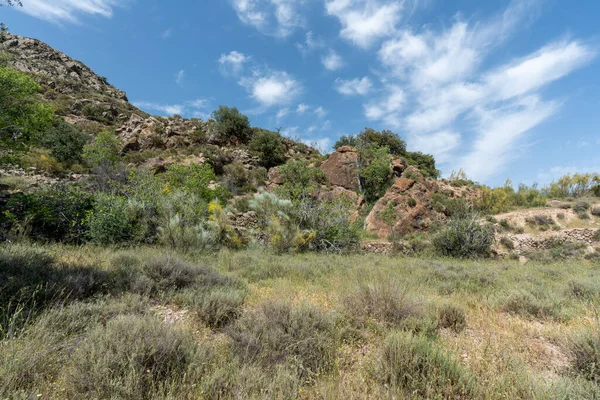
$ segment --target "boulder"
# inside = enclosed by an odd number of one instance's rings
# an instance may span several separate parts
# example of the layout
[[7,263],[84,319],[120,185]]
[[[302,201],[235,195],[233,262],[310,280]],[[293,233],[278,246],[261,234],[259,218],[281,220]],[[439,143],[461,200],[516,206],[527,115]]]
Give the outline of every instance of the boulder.
[[330,155],[329,157],[320,167],[324,173],[328,182],[332,185],[341,187],[345,189],[356,191],[360,189],[360,182],[358,172],[358,165],[359,155],[356,149],[348,146],[343,146]]
[[365,229],[370,232],[375,233],[382,239],[387,238],[393,234],[402,236],[412,232],[426,231],[434,221],[445,220],[445,215],[434,210],[430,203],[431,196],[439,191],[439,186],[436,181],[425,179],[417,168],[408,167],[401,176],[394,183],[386,193],[375,205],[365,220]]

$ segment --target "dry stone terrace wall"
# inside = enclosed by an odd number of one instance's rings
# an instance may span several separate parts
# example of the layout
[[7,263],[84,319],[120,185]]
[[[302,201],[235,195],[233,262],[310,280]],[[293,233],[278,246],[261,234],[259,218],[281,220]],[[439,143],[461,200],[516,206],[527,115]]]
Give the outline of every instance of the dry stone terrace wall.
[[551,248],[553,245],[571,242],[578,242],[585,243],[591,246],[598,244],[595,235],[600,229],[592,228],[581,228],[579,229],[567,229],[556,232],[546,232],[534,235],[526,233],[524,234],[503,235],[512,241],[514,245],[514,252],[518,254],[528,251],[535,250],[542,250]]

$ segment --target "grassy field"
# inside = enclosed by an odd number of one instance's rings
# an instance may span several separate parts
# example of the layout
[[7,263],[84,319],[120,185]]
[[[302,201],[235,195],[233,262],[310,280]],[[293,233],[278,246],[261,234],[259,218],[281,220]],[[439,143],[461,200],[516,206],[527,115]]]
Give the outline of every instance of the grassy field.
[[600,264],[593,261],[567,261],[548,264],[499,260],[483,261],[392,257],[383,255],[276,255],[256,250],[187,256],[144,247],[120,250],[97,247],[11,245],[0,247],[0,398],[158,398],[265,398],[284,399],[461,398],[484,399],[600,398],[600,315]]

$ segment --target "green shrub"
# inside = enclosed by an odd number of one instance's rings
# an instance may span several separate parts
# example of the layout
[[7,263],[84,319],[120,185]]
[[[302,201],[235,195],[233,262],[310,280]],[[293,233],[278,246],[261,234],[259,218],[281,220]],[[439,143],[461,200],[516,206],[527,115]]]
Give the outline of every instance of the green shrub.
[[196,313],[200,320],[207,324],[209,327],[217,329],[224,327],[236,319],[241,315],[242,309],[247,293],[244,287],[230,279],[220,276],[219,279],[209,282],[204,282],[208,285],[195,289],[188,289],[175,295],[174,302],[191,309]]
[[515,246],[514,242],[509,238],[505,236],[503,236],[500,240],[500,244],[502,244],[506,249],[510,250],[514,250]]
[[467,217],[451,219],[447,226],[434,237],[432,242],[435,249],[440,255],[461,258],[485,258],[491,256],[491,247],[494,242],[494,235],[493,228],[479,224],[477,216],[467,216]]
[[467,324],[466,315],[465,310],[457,306],[449,304],[445,304],[438,309],[438,328],[451,329],[457,333],[461,332],[466,328]]
[[437,179],[440,175],[440,171],[436,169],[435,160],[433,156],[428,154],[424,154],[420,152],[406,152],[405,159],[408,165],[416,167],[422,173],[424,177],[429,178]]
[[388,149],[388,153],[400,156],[406,155],[406,142],[403,140],[396,134],[389,130],[377,131],[371,128],[366,128],[356,136],[351,135],[343,136],[335,143],[334,148],[337,149],[343,146],[349,146],[358,148],[360,150],[370,149],[375,150],[384,147]]
[[592,208],[591,214],[596,217],[600,217],[600,207],[596,206]]
[[170,191],[177,190],[181,190],[199,197],[207,203],[217,199],[224,205],[231,195],[226,188],[219,186],[211,189],[211,184],[217,180],[216,176],[210,165],[204,164],[192,164],[188,166],[180,165],[173,165],[161,176],[162,181],[166,184]]
[[594,282],[583,281],[579,280],[572,280],[568,282],[567,293],[568,294],[580,300],[594,300],[600,296],[600,285]]
[[442,349],[425,338],[404,333],[394,332],[388,336],[382,349],[376,370],[377,378],[381,380],[393,390],[399,392],[400,398],[425,398],[429,399],[446,398],[474,398],[474,377],[466,370],[458,364]]
[[526,218],[526,222],[531,225],[535,226],[544,227],[548,227],[555,224],[555,223],[554,219],[550,216],[549,215],[537,214]]
[[574,341],[572,345],[572,352],[574,356],[573,368],[576,373],[587,379],[596,383],[600,383],[600,338],[596,332],[587,332]]
[[104,326],[100,326],[93,330],[74,354],[67,373],[67,393],[68,397],[101,398],[165,398],[169,391],[175,389],[184,377],[194,357],[195,348],[193,338],[182,331],[174,329],[155,319],[148,317],[127,316],[114,318]]
[[298,201],[294,212],[300,228],[313,234],[308,246],[311,250],[331,252],[346,252],[357,248],[360,241],[360,229],[357,223],[351,221],[352,200],[343,198],[339,198],[331,201],[327,201],[316,199],[309,197],[305,197]]
[[214,125],[214,129],[218,136],[220,141],[231,144],[248,142],[252,134],[248,117],[240,113],[237,108],[231,108],[222,105],[212,113],[212,118],[215,122]]
[[578,214],[582,213],[586,213],[590,208],[590,204],[584,201],[579,201],[572,208],[574,212]]
[[406,293],[397,282],[389,281],[378,281],[380,282],[362,283],[357,289],[346,296],[343,301],[346,312],[351,318],[355,324],[364,325],[371,319],[387,325],[394,325],[398,326],[406,319],[410,317],[423,317],[423,309],[422,304],[417,301]]
[[282,137],[278,133],[260,129],[255,129],[254,135],[249,143],[249,147],[253,152],[257,153],[261,160],[261,165],[268,169],[285,163],[285,148]]
[[102,131],[94,138],[93,142],[84,146],[83,151],[83,160],[91,167],[95,167],[105,165],[114,165],[119,161],[120,157],[121,139],[112,132],[106,131]]
[[296,201],[306,196],[313,195],[320,185],[325,183],[325,175],[321,169],[310,165],[307,161],[292,161],[278,168],[283,183],[276,191],[279,196],[289,200]]
[[72,125],[66,122],[61,118],[56,118],[51,128],[47,130],[42,135],[38,135],[37,142],[40,146],[50,150],[52,156],[60,162],[70,165],[77,163],[81,163],[83,160],[82,156],[84,146],[89,142],[89,136]]
[[547,318],[556,319],[560,319],[563,317],[562,310],[562,305],[559,300],[540,295],[536,296],[528,292],[523,291],[511,293],[501,302],[501,307],[502,311],[526,317],[530,317],[543,319]]
[[93,200],[92,196],[72,185],[61,184],[46,188],[27,194],[22,193],[13,195],[4,207],[3,213],[13,228],[20,224],[24,225],[32,238],[38,240],[51,240],[78,243],[84,242],[88,236],[87,216],[93,206]]
[[358,171],[360,178],[362,187],[367,201],[372,203],[384,196],[387,190],[392,185],[392,172],[390,168],[391,158],[388,147],[372,149],[362,150],[360,154],[361,160],[361,166]]
[[125,243],[131,240],[135,237],[135,228],[133,219],[131,214],[129,201],[124,197],[105,195],[96,196],[94,209],[89,218],[89,232],[91,240],[95,243],[104,245]]
[[302,305],[295,308],[287,303],[274,303],[270,302],[262,305],[258,310],[248,313],[231,326],[229,333],[233,341],[233,350],[245,364],[259,363],[263,368],[272,370],[286,363],[292,363],[298,367],[300,373],[304,378],[313,379],[319,374],[330,372],[335,363],[338,343],[334,329],[334,322],[331,316],[310,305]]

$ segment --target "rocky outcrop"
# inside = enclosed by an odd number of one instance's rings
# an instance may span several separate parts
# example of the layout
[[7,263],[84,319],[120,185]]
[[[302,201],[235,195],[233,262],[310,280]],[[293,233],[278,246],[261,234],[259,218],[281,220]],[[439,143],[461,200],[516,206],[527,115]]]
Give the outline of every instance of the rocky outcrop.
[[525,233],[523,234],[511,234],[503,236],[512,242],[514,249],[511,249],[514,253],[519,254],[529,251],[536,250],[543,250],[552,248],[565,243],[584,243],[591,246],[598,244],[597,234],[600,229],[594,228],[575,228],[573,229],[566,229],[555,232],[547,232],[536,234]]
[[440,191],[439,184],[435,181],[425,179],[416,167],[408,167],[401,176],[394,183],[386,193],[375,205],[365,220],[365,229],[370,232],[375,233],[381,238],[387,238],[393,234],[404,235],[411,232],[427,230],[434,221],[445,220],[444,214],[436,212],[431,205],[431,196]]
[[341,187],[348,190],[356,191],[360,189],[360,181],[358,173],[358,168],[359,154],[357,150],[349,146],[344,146],[339,148],[333,153],[329,157],[320,167],[324,173],[328,182],[332,185]]

